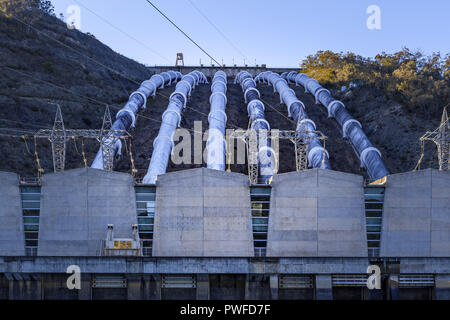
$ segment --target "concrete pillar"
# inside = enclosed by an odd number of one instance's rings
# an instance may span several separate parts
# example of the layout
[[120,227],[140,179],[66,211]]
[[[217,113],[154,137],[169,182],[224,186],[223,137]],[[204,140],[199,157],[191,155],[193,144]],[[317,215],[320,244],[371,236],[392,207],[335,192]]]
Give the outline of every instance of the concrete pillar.
[[28,275],[26,280],[24,281],[25,287],[25,292],[23,292],[24,296],[23,295],[23,299],[32,300],[40,300],[41,298],[41,294],[40,285],[41,285],[40,281],[37,281],[33,279]]
[[332,285],[332,280],[331,275],[316,275],[315,278],[315,299],[318,300],[333,300]]
[[247,274],[245,282],[245,300],[269,300],[271,296],[270,283],[270,278],[266,275],[262,274],[256,275],[251,275]]
[[270,275],[270,279],[269,281],[270,285],[271,299],[274,300],[278,300],[278,293],[279,289],[278,280],[278,275]]
[[16,282],[12,279],[9,279],[8,283],[9,285],[9,298],[7,299],[11,300],[15,300],[14,295],[14,282]]
[[16,300],[25,300],[24,296],[25,292],[24,288],[25,286],[24,280],[17,280],[16,283],[18,289],[19,290],[15,291],[14,298]]
[[142,278],[141,276],[133,275],[128,275],[127,278],[127,299],[130,300],[142,300],[142,292],[141,288]]
[[78,299],[81,300],[92,300],[92,293],[91,278],[91,274],[81,274],[81,287],[79,291],[78,289]]
[[43,292],[43,281],[42,277],[38,276],[36,278],[36,300],[42,300],[44,299]]
[[25,279],[19,274],[15,274],[14,278],[9,280],[9,300],[37,300],[41,299],[40,290],[35,290],[40,283],[31,280],[27,274]]
[[249,280],[249,276],[247,273],[245,280],[245,298],[243,299],[248,300],[250,300],[249,282],[250,278]]
[[197,280],[196,299],[199,300],[210,300],[210,296],[209,275],[207,274],[197,274]]
[[400,299],[399,292],[399,278],[398,274],[391,274],[390,276],[389,274],[388,286],[390,298],[390,300],[398,300]]
[[142,296],[144,300],[149,300],[151,299],[150,295],[151,285],[151,277],[147,276],[143,276],[142,280],[143,290],[143,296]]
[[150,301],[151,300],[161,300],[161,276],[159,275],[152,275],[152,280],[154,281],[149,281],[150,287],[149,285],[149,290],[148,292]]
[[435,281],[434,296],[436,300],[450,300],[450,275],[436,275]]

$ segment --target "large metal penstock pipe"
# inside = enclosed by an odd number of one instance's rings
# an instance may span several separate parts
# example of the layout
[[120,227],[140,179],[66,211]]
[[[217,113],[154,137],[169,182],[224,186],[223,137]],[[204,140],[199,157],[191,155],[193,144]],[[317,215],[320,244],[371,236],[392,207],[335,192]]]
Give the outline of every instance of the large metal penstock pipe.
[[259,176],[263,183],[269,184],[274,172],[276,157],[274,150],[270,146],[270,141],[267,137],[263,138],[264,130],[267,134],[270,130],[270,126],[265,117],[264,111],[265,107],[262,101],[260,101],[260,93],[256,88],[256,84],[251,75],[246,71],[240,71],[235,78],[235,83],[239,83],[244,93],[244,98],[247,105],[247,111],[250,119],[251,129],[255,130],[258,134],[258,154]]
[[170,101],[166,110],[162,116],[162,123],[158,135],[153,142],[153,151],[147,173],[142,181],[146,184],[156,184],[157,176],[166,172],[170,155],[173,148],[173,136],[181,121],[181,113],[187,102],[187,99],[190,95],[192,91],[198,83],[206,82],[206,77],[200,71],[193,71],[188,74],[183,76],[180,82],[177,83],[175,91],[171,95],[169,99]]
[[227,90],[227,76],[225,72],[220,70],[215,73],[212,83],[211,88],[212,93],[210,97],[210,103],[211,107],[208,119],[209,124],[208,139],[206,143],[207,151],[207,168],[224,171],[225,167],[226,148],[225,133],[227,118],[225,111],[227,102],[226,94]]
[[[166,85],[170,85],[174,82],[176,83],[182,76],[181,72],[169,71],[159,74],[153,75],[150,79],[143,82],[137,91],[133,92],[130,96],[128,101],[124,107],[116,114],[116,119],[112,126],[112,130],[126,130],[126,131],[135,126],[136,117],[138,112],[145,109],[146,107],[147,98],[151,95],[155,96],[157,89],[162,88]],[[103,162],[102,149],[100,148],[90,168],[100,169],[104,169]],[[119,139],[116,143],[115,148],[110,151],[112,152],[111,159],[113,159],[121,150],[121,143]]]
[[305,110],[305,106],[301,101],[297,99],[295,92],[290,88],[287,83],[279,74],[269,71],[261,73],[255,78],[256,82],[262,81],[272,85],[274,89],[274,91],[279,93],[281,102],[285,104],[287,108],[289,116],[297,123],[296,130],[309,133],[302,133],[306,141],[308,141],[308,160],[309,166],[316,168],[331,169],[328,152],[323,146],[315,131],[316,127],[315,123],[309,118]]
[[336,119],[342,129],[343,137],[350,140],[361,162],[361,166],[366,168],[370,178],[377,180],[385,177],[390,174],[381,157],[381,152],[373,146],[362,129],[361,124],[350,115],[341,101],[334,99],[329,91],[321,86],[316,80],[309,77],[305,74],[293,71],[286,74],[286,81],[301,84],[305,89],[305,91],[310,93],[315,96],[316,103],[320,103],[327,108],[329,117]]

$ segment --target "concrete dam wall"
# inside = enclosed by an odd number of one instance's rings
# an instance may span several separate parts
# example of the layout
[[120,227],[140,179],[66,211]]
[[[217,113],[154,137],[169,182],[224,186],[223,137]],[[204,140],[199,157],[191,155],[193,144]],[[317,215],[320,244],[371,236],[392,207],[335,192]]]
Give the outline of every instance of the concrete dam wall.
[[[135,299],[213,299],[224,297],[235,299],[377,299],[448,299],[450,295],[448,281],[450,273],[450,244],[449,173],[431,169],[389,176],[385,186],[365,186],[361,176],[328,170],[316,169],[276,175],[271,186],[249,185],[247,175],[201,168],[168,173],[160,176],[156,185],[138,185],[130,174],[103,171],[89,168],[44,175],[41,186],[21,184],[16,174],[2,173],[0,218],[2,231],[0,235],[0,299],[100,299],[113,297]],[[108,256],[104,250],[109,224],[114,226],[113,240],[118,242],[133,239],[132,225],[137,225],[144,248],[136,255]],[[83,271],[84,290],[74,292],[65,288],[66,270],[69,265],[78,265]],[[368,265],[378,265],[382,271],[383,289],[369,291],[365,285]],[[120,288],[98,285],[106,277],[122,284]],[[381,210],[381,219],[376,215]]]

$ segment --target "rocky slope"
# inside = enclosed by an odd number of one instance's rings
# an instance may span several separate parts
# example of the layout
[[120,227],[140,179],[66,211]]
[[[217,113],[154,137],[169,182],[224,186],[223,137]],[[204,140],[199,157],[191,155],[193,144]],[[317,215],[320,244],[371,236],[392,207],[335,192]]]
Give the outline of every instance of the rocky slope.
[[[116,53],[93,37],[74,30],[67,29],[66,25],[54,17],[44,15],[38,20],[33,22],[33,28],[29,28],[11,19],[0,17],[0,128],[13,128],[20,131],[0,130],[0,134],[29,134],[41,127],[52,127],[56,103],[61,104],[66,128],[100,128],[105,104],[109,104],[114,113],[124,105],[130,93],[134,91],[142,81],[151,77],[151,72],[144,66]],[[380,149],[389,170],[394,173],[413,169],[420,153],[419,137],[426,131],[437,127],[440,119],[425,120],[419,113],[415,114],[370,87],[358,87],[345,92],[333,91],[336,98],[342,99],[355,118],[360,121],[373,144]],[[314,104],[313,98],[300,87],[293,87],[299,97],[305,104],[310,117],[328,138],[326,146],[330,153],[332,166],[336,170],[363,174],[359,166],[359,161],[348,143],[342,139],[341,131],[335,121],[327,118],[326,109]],[[138,119],[136,128],[133,132],[132,146],[137,169],[144,173],[152,152],[152,143],[159,129],[159,121],[167,105],[168,98],[174,87],[163,88],[155,99],[149,99],[147,108]],[[34,176],[36,172],[33,141],[28,139],[26,144],[19,138],[0,136],[0,170],[16,172],[24,176]],[[182,126],[193,130],[195,120],[202,121],[203,130],[207,130],[208,122],[210,85],[200,85],[195,90],[184,112]],[[248,119],[241,89],[229,79],[227,112],[229,128],[247,128]],[[271,87],[261,84],[260,89],[263,99],[276,109],[266,108],[266,116],[272,128],[292,129],[296,126],[288,119],[285,105],[279,105],[279,97],[274,95]],[[67,169],[82,167],[81,140],[68,142],[66,165]],[[281,142],[280,173],[295,170],[293,145],[289,142]],[[45,172],[52,172],[51,147],[49,141],[38,141],[38,151]],[[428,145],[428,154],[423,163],[423,167],[436,167],[435,146]],[[95,155],[99,145],[94,141],[84,141],[89,165]],[[125,156],[116,164],[117,171],[130,172],[130,160],[124,149]],[[176,166],[171,162],[168,171],[201,166],[205,164]],[[246,173],[246,165],[235,165],[231,170]]]

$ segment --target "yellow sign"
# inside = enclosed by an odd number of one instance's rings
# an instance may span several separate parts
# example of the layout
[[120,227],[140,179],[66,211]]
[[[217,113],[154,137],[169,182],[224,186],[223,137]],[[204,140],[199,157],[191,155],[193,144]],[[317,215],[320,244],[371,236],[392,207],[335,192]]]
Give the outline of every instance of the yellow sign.
[[368,185],[382,185],[386,184],[387,180],[387,176],[384,177],[373,182]]

